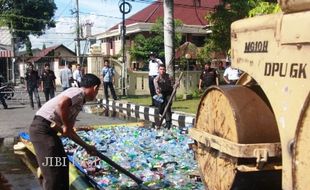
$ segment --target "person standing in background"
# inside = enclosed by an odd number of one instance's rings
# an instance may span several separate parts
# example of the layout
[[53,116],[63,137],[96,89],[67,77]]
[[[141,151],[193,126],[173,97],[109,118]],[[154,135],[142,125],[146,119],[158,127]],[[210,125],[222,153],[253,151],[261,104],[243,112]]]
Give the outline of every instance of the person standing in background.
[[227,84],[234,85],[235,85],[238,80],[240,76],[240,72],[239,70],[232,67],[230,62],[226,62],[226,64],[227,68],[226,68],[224,73],[223,76],[223,77]]
[[[156,90],[156,94],[163,99],[163,102],[159,104],[157,102],[156,104],[159,110],[159,113],[162,115],[167,105],[174,88],[173,84],[174,82],[172,78],[166,72],[166,68],[164,64],[161,64],[159,67],[159,74],[154,80],[154,85]],[[167,109],[166,116],[165,114],[166,126],[164,126],[168,129],[170,129],[172,124],[172,119],[171,104],[170,104]]]
[[50,69],[50,65],[49,63],[45,63],[44,68],[44,70],[41,77],[41,86],[42,86],[46,101],[50,100],[49,99],[54,97],[55,95],[56,86],[55,81],[56,77],[53,71],[51,70]]
[[72,69],[72,65],[70,63],[62,69],[60,71],[60,79],[63,90],[64,91],[69,88],[70,88],[72,84],[71,85],[71,81],[73,81],[73,77],[71,67]]
[[114,78],[115,72],[113,68],[111,66],[110,68],[109,61],[107,60],[104,61],[104,66],[102,70],[103,84],[104,90],[104,94],[106,98],[107,102],[109,97],[108,92],[108,88],[110,88],[111,93],[114,100],[117,100],[117,98],[113,84],[114,82]]
[[78,64],[76,66],[76,69],[73,73],[73,78],[77,83],[79,88],[82,78],[81,66]]
[[30,104],[33,110],[34,108],[33,95],[34,93],[34,97],[35,96],[38,108],[42,107],[41,106],[40,97],[39,98],[38,88],[40,84],[40,78],[38,73],[39,72],[35,70],[33,64],[31,63],[29,63],[28,70],[27,69],[25,80],[26,78],[26,86],[28,94],[29,94]]
[[205,65],[203,70],[200,76],[199,83],[199,91],[202,91],[202,89],[205,89],[212,85],[219,85],[219,75],[216,69],[212,68],[211,67],[211,63],[209,60]]
[[154,80],[158,75],[158,71],[159,65],[163,64],[161,60],[155,57],[155,53],[154,52],[150,52],[149,57],[150,55],[149,66],[149,88],[151,96],[151,100],[152,100],[151,106],[155,106],[155,102],[154,101],[153,96],[156,95],[156,90],[154,84]]

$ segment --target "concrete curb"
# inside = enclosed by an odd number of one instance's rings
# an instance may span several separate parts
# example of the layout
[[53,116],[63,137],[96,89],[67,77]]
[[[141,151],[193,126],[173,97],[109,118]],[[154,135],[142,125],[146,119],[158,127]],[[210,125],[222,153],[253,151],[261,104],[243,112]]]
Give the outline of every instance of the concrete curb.
[[[157,108],[153,107],[144,106],[131,103],[123,102],[119,101],[109,100],[108,102],[104,99],[99,99],[97,105],[99,106],[101,105],[109,110],[109,111],[122,113],[129,117],[136,118],[152,122],[158,122],[159,120],[159,112]],[[193,126],[195,122],[195,115],[183,113],[176,112],[172,112],[172,124],[178,126],[184,126],[189,125]],[[91,106],[95,106],[93,105],[85,105],[84,108],[84,112],[88,113],[92,113],[92,111]]]

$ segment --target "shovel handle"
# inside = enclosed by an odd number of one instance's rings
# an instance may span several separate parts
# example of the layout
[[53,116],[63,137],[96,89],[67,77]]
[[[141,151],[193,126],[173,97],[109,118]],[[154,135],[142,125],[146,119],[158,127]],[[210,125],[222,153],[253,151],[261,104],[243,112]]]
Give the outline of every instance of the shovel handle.
[[144,182],[142,180],[124,168],[116,163],[112,160],[103,154],[98,151],[96,152],[98,157],[103,160],[110,165],[116,169],[120,172],[124,174],[133,180],[139,185],[140,185]]

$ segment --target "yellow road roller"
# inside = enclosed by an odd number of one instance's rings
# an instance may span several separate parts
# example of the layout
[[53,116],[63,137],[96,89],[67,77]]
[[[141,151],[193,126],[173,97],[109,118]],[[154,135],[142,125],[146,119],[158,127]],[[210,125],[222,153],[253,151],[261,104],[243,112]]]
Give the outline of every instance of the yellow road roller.
[[231,46],[232,66],[244,71],[236,85],[216,86],[208,88],[202,97],[197,112],[195,126],[188,132],[195,141],[195,155],[202,177],[207,189],[212,190],[247,189],[270,189],[301,190],[310,189],[310,111],[309,107],[310,101],[309,89],[310,88],[310,0],[279,0],[282,12],[275,14],[259,16],[234,22],[231,27]]

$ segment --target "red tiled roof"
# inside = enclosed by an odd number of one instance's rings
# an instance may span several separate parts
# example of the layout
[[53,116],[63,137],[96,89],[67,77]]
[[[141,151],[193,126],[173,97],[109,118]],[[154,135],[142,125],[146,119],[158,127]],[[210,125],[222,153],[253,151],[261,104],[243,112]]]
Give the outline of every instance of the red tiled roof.
[[[215,6],[219,4],[220,0],[200,0],[201,3],[199,7],[194,5],[194,0],[174,0],[174,19],[180,19],[184,24],[189,25],[204,25],[208,24],[207,20],[203,19],[206,13],[213,10]],[[135,23],[155,23],[157,18],[163,17],[163,0],[160,0],[153,3],[125,20],[125,24],[128,25]],[[119,24],[118,24],[109,29],[110,30],[117,29]]]
[[51,52],[61,46],[62,45],[54,45],[56,46],[52,46],[42,50],[41,51],[34,55],[34,57],[27,61],[31,62],[35,62],[39,60],[43,57],[46,56]]
[[42,50],[33,56],[34,57],[27,61],[31,62],[35,62],[46,56],[51,52],[59,48],[59,47],[63,47],[74,54],[75,54],[75,53],[71,51],[71,50],[64,46],[64,45],[61,44],[59,45],[52,46]]

